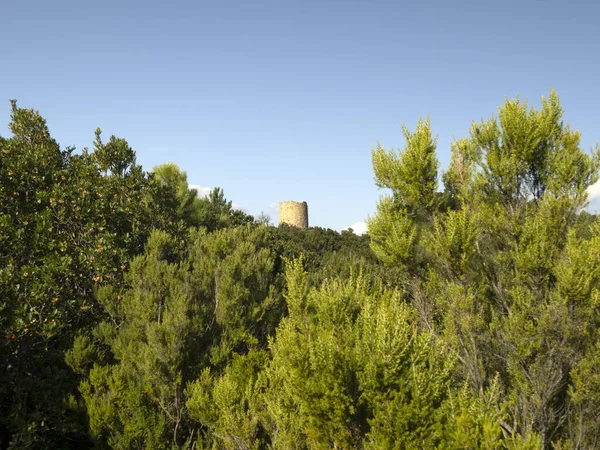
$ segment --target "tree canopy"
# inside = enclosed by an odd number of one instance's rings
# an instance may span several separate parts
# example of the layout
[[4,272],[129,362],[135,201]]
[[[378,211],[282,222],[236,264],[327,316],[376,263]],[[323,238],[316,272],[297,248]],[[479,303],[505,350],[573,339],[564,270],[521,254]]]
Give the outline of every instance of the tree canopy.
[[218,186],[202,199],[188,184],[186,172],[169,162],[145,173],[126,140],[96,131],[92,149],[60,148],[38,112],[11,104],[10,137],[0,137],[0,432],[0,448],[377,449],[588,449],[600,447],[600,221],[585,210],[588,187],[599,179],[600,149],[582,150],[579,133],[563,122],[563,110],[553,90],[538,110],[518,98],[505,100],[495,116],[473,123],[469,134],[452,142],[450,164],[439,174],[436,139],[429,118],[419,120],[414,131],[402,126],[403,150],[385,149],[379,142],[371,152],[376,185],[385,190],[363,236],[319,228],[274,227],[235,208]]

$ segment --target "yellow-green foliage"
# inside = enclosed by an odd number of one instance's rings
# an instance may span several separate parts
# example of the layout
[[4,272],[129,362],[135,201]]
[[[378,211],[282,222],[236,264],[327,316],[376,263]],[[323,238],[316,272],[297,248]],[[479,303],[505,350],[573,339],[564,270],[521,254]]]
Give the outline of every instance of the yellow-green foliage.
[[559,98],[553,91],[537,110],[519,99],[506,100],[495,117],[473,124],[469,136],[452,142],[450,164],[442,176],[444,191],[438,191],[436,144],[429,119],[419,121],[414,132],[402,126],[406,144],[400,153],[377,145],[372,154],[376,185],[386,190],[368,224],[368,237],[330,230],[269,227],[234,209],[218,187],[202,201],[187,184],[186,174],[173,164],[158,166],[152,175],[143,172],[127,142],[114,136],[103,142],[98,130],[93,151],[60,150],[38,113],[13,106],[10,139],[0,138],[0,358],[0,448],[76,448],[345,449],[586,449],[600,446],[600,225],[595,215],[583,212],[588,186],[598,180],[599,153],[581,150],[579,133],[563,123]]
[[[453,142],[450,166],[443,176],[445,187],[436,208],[420,209],[428,214],[413,214],[402,192],[417,192],[419,180],[404,176],[415,163],[409,158],[395,158],[378,148],[372,153],[377,185],[391,190],[392,195],[379,202],[376,215],[369,221],[373,250],[384,263],[403,267],[412,279],[407,284],[421,322],[458,361],[453,376],[465,382],[464,395],[481,404],[490,392],[498,415],[482,418],[488,430],[501,431],[506,447],[549,448],[554,444],[569,448],[590,448],[590,443],[597,443],[596,421],[582,418],[594,404],[591,385],[584,381],[584,372],[593,379],[590,363],[594,358],[600,320],[596,289],[600,268],[597,220],[585,223],[578,215],[586,200],[588,187],[598,180],[599,150],[588,153],[580,148],[580,135],[562,122],[563,113],[557,94],[552,91],[539,110],[518,99],[504,101],[496,116],[472,125],[470,136]],[[406,135],[408,148],[414,148],[409,141],[416,135]],[[479,435],[490,446],[486,432]],[[580,395],[590,391],[589,401]],[[465,447],[475,447],[466,440]]]

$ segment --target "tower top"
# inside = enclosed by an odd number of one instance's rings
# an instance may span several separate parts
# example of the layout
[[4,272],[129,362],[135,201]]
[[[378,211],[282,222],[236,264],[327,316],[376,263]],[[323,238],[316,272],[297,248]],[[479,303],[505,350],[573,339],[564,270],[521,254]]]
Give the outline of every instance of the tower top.
[[306,202],[285,201],[279,203],[279,224],[285,224],[303,229],[308,228],[308,207]]

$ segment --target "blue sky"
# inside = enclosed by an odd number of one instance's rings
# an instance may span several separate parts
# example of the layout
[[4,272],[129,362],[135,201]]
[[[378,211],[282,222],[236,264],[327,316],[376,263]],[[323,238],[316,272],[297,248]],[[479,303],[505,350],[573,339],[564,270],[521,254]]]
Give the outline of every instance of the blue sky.
[[264,211],[277,218],[270,205],[285,200],[308,201],[311,225],[341,229],[373,214],[379,193],[374,184],[369,151],[378,140],[386,147],[403,147],[400,120],[412,128],[420,116],[430,114],[433,128],[438,135],[438,154],[442,167],[447,166],[451,138],[465,136],[472,121],[491,116],[506,96],[528,98],[534,106],[554,87],[562,99],[566,121],[582,132],[582,145],[588,149],[600,140],[600,1],[410,2],[377,0],[213,1],[175,2],[129,1],[44,1],[10,2],[0,2],[0,46],[2,65],[0,72],[0,134],[8,136],[9,99],[16,98],[21,106],[36,108],[47,118],[51,133],[63,146],[90,147],[95,127],[128,140],[146,170],[164,162],[175,162],[188,173],[189,182],[203,187],[222,186],[227,197],[254,214]]

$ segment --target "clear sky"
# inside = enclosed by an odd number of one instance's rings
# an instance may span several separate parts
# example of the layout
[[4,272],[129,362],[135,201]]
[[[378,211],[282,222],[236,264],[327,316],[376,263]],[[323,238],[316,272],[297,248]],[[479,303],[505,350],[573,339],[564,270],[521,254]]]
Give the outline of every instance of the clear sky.
[[491,116],[506,97],[521,96],[537,107],[552,87],[557,90],[566,111],[565,120],[581,132],[585,149],[600,141],[600,1],[412,1],[357,0],[201,1],[0,1],[0,118],[1,134],[7,137],[11,97],[22,106],[38,109],[47,120],[52,134],[64,146],[91,147],[95,127],[101,127],[106,137],[114,134],[128,140],[146,170],[164,162],[175,162],[188,173],[188,182],[204,187],[222,186],[227,197],[254,214],[264,211],[278,219],[272,204],[287,200],[308,201],[311,225],[341,229],[373,214],[379,193],[374,185],[369,151],[378,140],[386,147],[403,147],[400,120],[412,128],[420,116],[430,114],[433,128],[438,135],[438,153],[442,168],[448,164],[450,140],[467,134],[471,121]]

